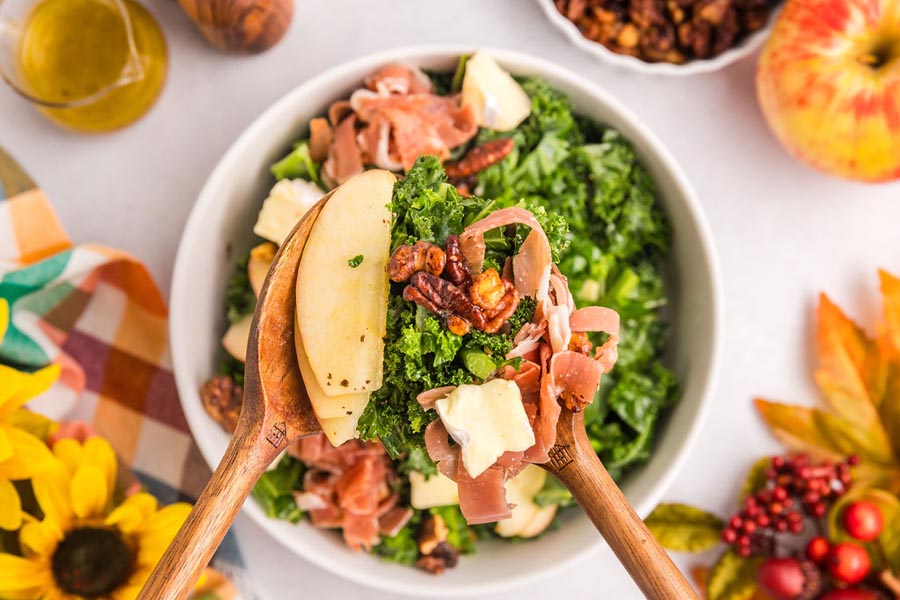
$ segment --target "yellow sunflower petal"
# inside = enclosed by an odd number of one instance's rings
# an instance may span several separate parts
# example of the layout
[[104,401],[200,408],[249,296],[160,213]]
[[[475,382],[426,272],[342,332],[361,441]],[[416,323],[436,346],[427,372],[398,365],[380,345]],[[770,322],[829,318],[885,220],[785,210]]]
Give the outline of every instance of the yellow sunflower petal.
[[44,441],[59,428],[58,424],[52,420],[40,414],[27,409],[22,408],[14,412],[6,419],[6,423],[15,427],[22,429]]
[[5,401],[0,404],[0,419],[4,419],[32,399],[47,391],[58,378],[61,370],[59,364],[52,364],[33,373],[27,374],[22,374],[24,377],[24,382],[17,391],[8,396]]
[[66,465],[70,473],[74,473],[77,468],[85,462],[85,455],[83,447],[81,443],[74,439],[66,438],[56,442],[53,447],[53,454]]
[[38,560],[34,560],[6,554],[0,554],[0,597],[9,600],[31,600],[44,597],[47,591],[54,586],[53,577],[48,565]]
[[0,478],[0,529],[11,531],[18,529],[22,525],[23,513],[20,498],[16,489],[9,480]]
[[109,526],[114,526],[124,533],[128,534],[131,533],[143,525],[145,520],[154,515],[157,509],[157,499],[150,494],[142,492],[132,495],[110,513],[104,523]]
[[24,387],[27,380],[27,374],[23,372],[8,366],[0,365],[0,409]]
[[115,590],[111,595],[111,600],[135,600],[152,572],[152,568],[138,568],[132,574],[127,582]]
[[83,464],[75,471],[70,483],[70,496],[74,512],[77,517],[82,519],[92,517],[105,516],[110,502],[111,491],[107,485],[104,474],[97,466],[90,464]]
[[44,521],[29,523],[23,526],[20,532],[19,542],[25,555],[29,557],[40,557],[49,561],[64,536],[63,532],[54,521],[45,519]]
[[137,567],[153,567],[159,560],[187,517],[192,507],[186,503],[176,503],[162,509],[148,519],[142,528],[137,531],[138,543]]
[[104,474],[106,478],[107,489],[112,490],[115,488],[117,473],[117,460],[115,452],[107,440],[99,437],[94,437],[87,440],[83,445],[85,461],[98,467]]
[[70,476],[68,468],[60,461],[54,460],[51,467],[41,472],[32,479],[32,484],[35,496],[46,518],[55,521],[61,528],[67,529],[73,517],[73,512],[70,493]]
[[13,450],[12,443],[7,435],[4,430],[5,429],[0,429],[0,463],[1,463],[9,459],[13,454]]
[[0,477],[16,480],[31,478],[41,471],[49,467],[52,462],[52,455],[45,443],[33,435],[0,422],[0,427],[12,447],[12,455],[0,464]]
[[4,337],[8,327],[9,321],[9,306],[8,302],[4,299],[0,297],[0,343],[2,343]]

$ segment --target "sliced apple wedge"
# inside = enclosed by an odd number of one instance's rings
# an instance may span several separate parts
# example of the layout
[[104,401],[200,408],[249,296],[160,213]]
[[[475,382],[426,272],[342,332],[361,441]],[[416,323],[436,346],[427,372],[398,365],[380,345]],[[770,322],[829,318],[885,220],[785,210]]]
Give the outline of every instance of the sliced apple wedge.
[[467,62],[461,90],[461,101],[464,106],[470,106],[479,126],[499,131],[508,131],[514,129],[531,114],[531,100],[521,86],[490,56],[482,51],[478,51]]
[[247,268],[249,281],[255,295],[258,297],[270,267],[278,248],[274,243],[267,242],[258,245],[251,250]]
[[223,337],[222,344],[226,351],[233,357],[241,362],[246,362],[246,355],[252,322],[253,315],[251,314],[244,317],[230,326]]
[[389,208],[395,177],[389,171],[371,170],[354,177],[334,190],[313,225],[298,268],[296,303],[296,320],[310,369],[325,396],[335,397],[374,391],[381,386],[383,357],[389,284],[386,268],[390,250],[391,214]]

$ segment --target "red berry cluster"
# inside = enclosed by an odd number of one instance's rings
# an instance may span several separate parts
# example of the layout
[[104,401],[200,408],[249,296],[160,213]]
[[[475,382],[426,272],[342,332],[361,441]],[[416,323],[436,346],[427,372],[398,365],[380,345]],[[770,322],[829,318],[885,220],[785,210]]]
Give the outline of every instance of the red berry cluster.
[[785,533],[798,534],[804,531],[804,515],[820,518],[825,515],[831,503],[846,491],[851,481],[850,468],[858,463],[858,457],[850,456],[844,462],[813,465],[807,455],[801,454],[792,457],[774,456],[765,475],[765,483],[762,488],[745,500],[743,508],[730,519],[722,534],[722,539],[726,544],[734,546],[737,553],[745,557],[755,554],[772,555],[776,534]]

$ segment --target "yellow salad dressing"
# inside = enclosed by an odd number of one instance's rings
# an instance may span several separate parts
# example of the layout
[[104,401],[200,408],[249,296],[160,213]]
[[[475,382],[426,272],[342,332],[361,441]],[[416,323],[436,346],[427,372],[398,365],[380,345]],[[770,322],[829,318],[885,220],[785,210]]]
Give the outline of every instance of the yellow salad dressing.
[[[19,72],[35,98],[56,103],[80,102],[74,106],[59,108],[40,107],[42,111],[51,119],[64,126],[81,131],[106,131],[124,126],[139,118],[152,106],[162,87],[166,75],[167,52],[164,38],[154,18],[141,6],[131,0],[122,0],[130,18],[137,58],[133,52],[122,15],[113,0],[43,0],[36,4],[23,25],[18,55]],[[102,93],[124,78],[131,77],[134,81]],[[84,99],[99,93],[97,98],[85,103]]]

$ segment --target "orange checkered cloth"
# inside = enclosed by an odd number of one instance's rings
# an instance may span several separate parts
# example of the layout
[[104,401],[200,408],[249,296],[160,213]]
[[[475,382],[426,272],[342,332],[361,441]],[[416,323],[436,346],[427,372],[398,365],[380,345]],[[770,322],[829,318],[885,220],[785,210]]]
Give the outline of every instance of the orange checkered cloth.
[[[163,503],[196,499],[211,474],[191,436],[177,396],[168,346],[167,307],[159,289],[146,269],[136,258],[117,250],[94,245],[73,246],[46,197],[8,156],[0,149],[0,296],[10,304],[10,325],[0,347],[0,362],[31,370],[56,362],[62,366],[62,375],[52,390],[32,403],[29,407],[59,421],[84,420],[109,441],[146,488]],[[231,574],[241,575],[242,565],[235,541],[228,538],[216,558],[216,565]],[[233,597],[220,586],[221,595],[205,595],[208,599]]]

